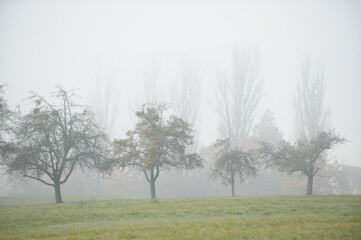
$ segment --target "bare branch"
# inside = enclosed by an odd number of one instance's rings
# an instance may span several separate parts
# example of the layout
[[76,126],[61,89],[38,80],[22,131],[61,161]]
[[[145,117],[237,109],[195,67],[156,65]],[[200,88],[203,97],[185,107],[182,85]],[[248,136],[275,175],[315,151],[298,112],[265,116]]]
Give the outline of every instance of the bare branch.
[[261,87],[261,80],[259,66],[259,58],[257,53],[252,49],[245,50],[238,46],[234,46],[232,51],[233,69],[231,77],[229,79],[224,72],[216,71],[216,85],[217,89],[215,109],[220,121],[220,126],[221,136],[230,135],[231,143],[237,147],[249,134],[253,123],[254,115],[262,94]]

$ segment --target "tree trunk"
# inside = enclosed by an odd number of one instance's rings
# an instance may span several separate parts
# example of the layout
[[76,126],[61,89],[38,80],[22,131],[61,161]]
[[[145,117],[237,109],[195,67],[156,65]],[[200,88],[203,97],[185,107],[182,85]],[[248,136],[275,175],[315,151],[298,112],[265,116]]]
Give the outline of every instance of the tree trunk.
[[155,185],[155,180],[153,179],[151,179],[150,183],[151,195],[151,199],[155,199],[156,198]]
[[155,182],[157,179],[159,175],[159,166],[156,166],[156,171],[154,174],[154,166],[151,170],[150,172],[150,176],[149,178],[145,170],[144,172],[146,175],[147,180],[150,184],[151,195],[151,199],[155,199],[156,197]]
[[309,175],[308,178],[307,186],[307,190],[306,195],[312,195],[313,181],[313,175]]
[[232,188],[232,197],[234,197],[234,175],[232,174],[231,182]]
[[54,183],[55,195],[55,199],[56,203],[63,203],[61,195],[60,183]]

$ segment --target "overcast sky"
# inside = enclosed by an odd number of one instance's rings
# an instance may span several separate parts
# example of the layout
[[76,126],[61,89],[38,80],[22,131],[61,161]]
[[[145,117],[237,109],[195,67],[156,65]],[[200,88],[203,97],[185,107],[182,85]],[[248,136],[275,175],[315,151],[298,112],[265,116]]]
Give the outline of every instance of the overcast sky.
[[200,66],[203,82],[202,122],[201,135],[202,145],[210,144],[217,136],[217,121],[210,104],[214,95],[213,83],[214,77],[211,70],[214,66],[228,66],[231,59],[231,46],[235,43],[260,49],[261,71],[264,81],[264,94],[257,112],[257,117],[268,108],[274,112],[278,125],[288,138],[293,134],[294,113],[292,109],[297,83],[300,79],[300,62],[307,56],[313,64],[323,60],[326,91],[326,105],[330,107],[332,126],[350,141],[345,145],[335,150],[335,157],[340,163],[361,166],[361,14],[361,1],[149,1],[48,1],[2,1],[0,3],[0,83],[6,83],[6,97],[13,108],[18,103],[25,112],[27,107],[23,99],[27,97],[30,90],[45,95],[53,90],[58,82],[66,88],[79,88],[85,102],[92,105],[96,82],[111,79],[111,89],[117,93],[119,128],[114,131],[114,136],[120,136],[131,126],[129,114],[140,85],[144,83],[144,70],[154,61],[159,62],[159,79],[157,91],[160,99],[167,101],[172,82],[176,76],[177,67],[184,56]]

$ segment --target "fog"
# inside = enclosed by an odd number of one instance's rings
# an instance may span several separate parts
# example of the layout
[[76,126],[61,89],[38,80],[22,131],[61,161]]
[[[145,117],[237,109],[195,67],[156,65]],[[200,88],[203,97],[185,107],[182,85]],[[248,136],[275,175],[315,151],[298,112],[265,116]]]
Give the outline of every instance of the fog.
[[[322,63],[324,68],[325,106],[329,108],[331,127],[347,138],[348,142],[336,148],[328,157],[340,164],[361,167],[361,94],[361,1],[261,1],[106,1],[10,1],[2,0],[0,4],[0,82],[6,84],[5,97],[12,108],[19,104],[23,114],[31,107],[25,99],[31,90],[48,97],[58,83],[68,89],[76,88],[82,97],[81,101],[92,107],[97,114],[98,120],[112,139],[125,137],[125,132],[134,127],[134,112],[142,103],[152,101],[174,104],[182,63],[186,62],[191,66],[200,85],[199,121],[195,125],[198,136],[197,151],[203,151],[219,137],[219,121],[214,109],[217,89],[215,71],[221,69],[228,73],[232,66],[232,48],[236,46],[257,51],[260,62],[260,74],[262,81],[262,95],[255,114],[254,124],[258,123],[261,115],[268,109],[273,112],[277,125],[287,139],[295,136],[293,107],[298,82],[301,76],[301,62],[307,58],[313,66]],[[157,187],[160,197],[184,197],[229,195],[229,187],[208,179],[208,170],[212,167],[206,164],[203,170],[162,172]],[[114,174],[111,179],[95,175],[76,172],[63,187],[65,193],[117,193],[132,195],[148,195],[149,187],[143,176],[135,171]],[[237,186],[236,193],[240,195],[303,194],[304,188],[288,188],[288,182],[295,182],[301,186],[305,180],[297,176],[287,176],[276,172],[264,170],[259,178],[249,180],[244,186]],[[52,189],[30,181],[27,185],[17,183],[15,178],[10,184],[2,175],[0,195],[52,193]],[[273,180],[277,182],[272,188],[260,185],[261,179]],[[187,175],[187,180],[177,181],[177,176]],[[347,194],[353,192],[352,186],[348,186]],[[24,189],[15,192],[14,188]],[[317,183],[322,186],[322,179]]]

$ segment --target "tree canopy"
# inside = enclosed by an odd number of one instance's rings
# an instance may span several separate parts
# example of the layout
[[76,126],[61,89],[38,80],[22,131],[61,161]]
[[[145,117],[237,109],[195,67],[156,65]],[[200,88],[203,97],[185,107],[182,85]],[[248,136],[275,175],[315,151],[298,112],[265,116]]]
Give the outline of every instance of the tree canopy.
[[248,177],[256,175],[257,170],[257,159],[254,152],[248,151],[244,151],[239,147],[232,147],[230,137],[225,139],[219,139],[211,146],[215,151],[215,155],[216,159],[214,167],[212,171],[211,177],[215,179],[221,177],[223,184],[231,184],[232,188],[232,196],[234,196],[234,190],[235,178],[238,177],[241,182],[245,181]]
[[299,138],[294,141],[281,141],[277,144],[272,144],[265,142],[262,143],[262,147],[259,149],[269,166],[274,167],[283,172],[291,174],[295,172],[300,172],[308,177],[307,195],[312,194],[313,178],[327,163],[327,159],[325,156],[326,151],[331,149],[339,144],[343,144],[346,140],[338,135],[333,130],[328,132],[321,132],[311,139],[304,136]]
[[138,120],[135,129],[127,132],[127,138],[123,139],[115,139],[113,143],[114,157],[104,168],[111,171],[116,168],[133,167],[143,172],[147,180],[150,184],[151,192],[151,197],[155,198],[155,183],[161,170],[168,170],[172,168],[179,169],[190,169],[202,167],[202,161],[198,153],[186,153],[186,147],[192,144],[193,137],[192,133],[193,131],[190,124],[175,116],[168,113],[166,105],[162,104],[145,104],[136,114]]

